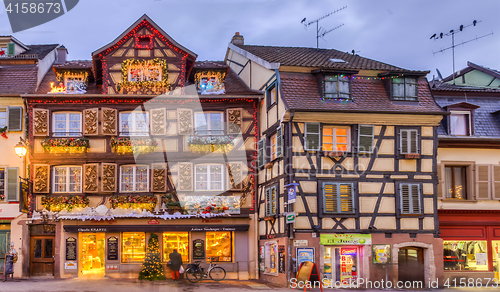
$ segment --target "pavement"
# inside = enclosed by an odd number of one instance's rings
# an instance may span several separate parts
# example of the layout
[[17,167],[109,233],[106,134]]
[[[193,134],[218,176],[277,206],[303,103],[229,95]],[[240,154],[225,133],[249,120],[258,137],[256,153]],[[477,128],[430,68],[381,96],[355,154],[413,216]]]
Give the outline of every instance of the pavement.
[[[79,278],[65,279],[30,278],[26,279],[21,279],[15,278],[13,281],[9,279],[7,282],[0,282],[0,292],[99,292],[206,292],[238,292],[271,291],[285,292],[298,291],[302,292],[303,290],[294,290],[258,280],[241,281],[231,280],[225,280],[220,282],[216,282],[209,280],[205,280],[198,283],[191,283],[186,280],[174,281],[170,280],[153,282],[128,279],[83,279]],[[407,290],[399,289],[392,290],[374,289],[324,289],[324,292],[331,291],[361,291],[365,292],[396,291],[430,291],[434,292],[449,291],[457,292],[482,291],[498,291],[498,288],[464,288]],[[310,292],[320,292],[320,289],[311,289]]]

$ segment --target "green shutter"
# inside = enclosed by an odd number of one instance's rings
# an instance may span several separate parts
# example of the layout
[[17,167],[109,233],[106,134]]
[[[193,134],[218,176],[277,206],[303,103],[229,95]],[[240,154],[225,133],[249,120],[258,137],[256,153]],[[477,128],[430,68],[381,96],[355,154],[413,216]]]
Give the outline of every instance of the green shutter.
[[283,133],[281,125],[277,130],[276,135],[276,157],[282,157],[283,155]]
[[319,151],[320,149],[320,124],[318,123],[305,123],[305,150],[312,151]]
[[265,163],[265,138],[264,138],[260,140],[259,139],[257,147],[258,149],[258,167],[262,167]]
[[6,171],[6,180],[5,178],[7,188],[6,189],[6,197],[7,201],[18,201],[19,185],[19,179],[18,181],[19,173],[19,168],[7,168]]
[[270,192],[271,192],[270,188],[267,188],[266,191],[266,199],[265,203],[266,209],[266,216],[269,216],[271,213],[270,202],[269,204],[270,200]]
[[8,43],[7,46],[7,55],[10,56],[14,56],[15,54],[15,44],[13,43]]
[[359,125],[358,132],[358,152],[361,153],[372,153],[373,151],[374,130],[374,126],[372,125]]
[[22,118],[23,112],[22,107],[9,107],[8,118],[8,130],[11,131],[22,131]]

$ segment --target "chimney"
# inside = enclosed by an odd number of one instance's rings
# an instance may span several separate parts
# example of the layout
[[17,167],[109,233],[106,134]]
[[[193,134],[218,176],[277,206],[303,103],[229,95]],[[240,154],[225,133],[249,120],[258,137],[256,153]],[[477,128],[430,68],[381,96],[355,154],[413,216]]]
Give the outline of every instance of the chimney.
[[231,42],[232,44],[237,45],[244,45],[244,37],[238,32],[237,31],[233,37],[232,36]]
[[64,45],[62,45],[57,48],[57,51],[55,64],[64,64],[66,61],[68,52]]

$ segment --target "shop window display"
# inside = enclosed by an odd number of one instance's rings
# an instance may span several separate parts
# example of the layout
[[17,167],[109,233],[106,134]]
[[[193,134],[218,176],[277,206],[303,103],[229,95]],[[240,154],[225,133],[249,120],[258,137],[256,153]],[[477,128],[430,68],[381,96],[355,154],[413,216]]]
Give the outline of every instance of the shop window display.
[[124,232],[122,235],[122,262],[140,262],[144,261],[146,249],[145,234],[144,232],[135,233],[131,232]]
[[105,254],[105,233],[82,233],[81,242],[81,261],[82,265],[81,269],[83,274],[87,274],[92,273],[92,274],[104,272]]
[[355,247],[324,247],[324,262],[323,267],[324,271],[325,283],[331,284],[332,279],[334,282],[349,283],[356,283],[359,275],[359,248]]
[[487,241],[444,241],[444,269],[450,271],[488,271],[488,260]]
[[175,248],[182,256],[183,263],[189,262],[189,236],[188,232],[169,232],[167,233],[163,233],[163,258],[164,262],[168,262],[170,260],[169,255]]
[[231,232],[206,232],[206,253],[207,259],[212,258],[212,261],[217,262],[232,262],[232,236]]
[[278,274],[278,262],[277,264],[278,258],[278,252],[277,247],[278,249],[277,243],[266,243],[265,248],[265,268],[264,272],[270,274]]
[[499,276],[500,277],[499,273],[500,271],[500,263],[499,258],[500,254],[500,241],[492,241],[493,255],[493,266],[495,274],[495,278],[500,280]]

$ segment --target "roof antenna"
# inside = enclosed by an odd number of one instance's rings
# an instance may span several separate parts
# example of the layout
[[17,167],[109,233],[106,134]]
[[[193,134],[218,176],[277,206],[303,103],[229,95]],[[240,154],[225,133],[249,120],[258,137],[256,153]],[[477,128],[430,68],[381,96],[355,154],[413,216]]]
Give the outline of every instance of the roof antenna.
[[441,72],[440,73],[439,69],[436,68],[437,73],[440,80],[444,80],[443,79]]
[[475,38],[458,44],[455,44],[454,37],[455,34],[461,32],[466,28],[471,26],[475,26],[482,21],[473,20],[472,24],[471,24],[464,26],[465,25],[460,25],[458,29],[452,29],[449,33],[445,33],[441,32],[438,36],[438,34],[434,34],[429,38],[432,39],[437,40],[438,38],[442,39],[444,35],[445,36],[451,36],[452,38],[452,45],[449,47],[440,50],[432,53],[434,54],[438,53],[443,52],[449,49],[452,49],[453,67],[453,83],[455,86],[455,47],[459,46],[478,39],[488,36],[493,35],[493,32],[489,34],[478,37]]
[[315,20],[308,22],[306,22],[306,18],[302,19],[301,23],[303,23],[305,27],[306,28],[314,23],[316,23],[316,30],[317,36],[316,34],[317,44],[317,49],[319,49],[319,39],[320,37],[324,39],[323,37],[327,34],[343,26],[344,24],[339,25],[329,30],[326,30],[321,27],[319,27],[319,21],[336,13],[347,8],[347,6],[343,6],[345,7],[340,8],[325,15]]

